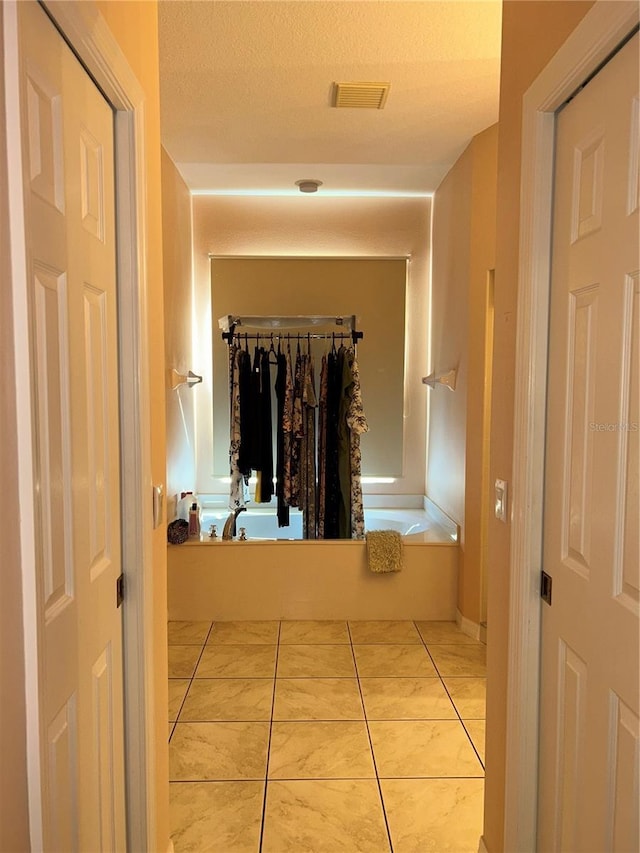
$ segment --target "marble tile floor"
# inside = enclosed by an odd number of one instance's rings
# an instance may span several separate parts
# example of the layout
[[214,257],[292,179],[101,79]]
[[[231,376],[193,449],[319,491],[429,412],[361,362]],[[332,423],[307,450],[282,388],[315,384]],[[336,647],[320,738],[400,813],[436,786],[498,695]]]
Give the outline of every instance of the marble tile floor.
[[262,622],[169,622],[169,679],[170,820],[175,853],[407,853],[476,853],[482,829],[485,719],[485,648],[449,622],[268,621]]

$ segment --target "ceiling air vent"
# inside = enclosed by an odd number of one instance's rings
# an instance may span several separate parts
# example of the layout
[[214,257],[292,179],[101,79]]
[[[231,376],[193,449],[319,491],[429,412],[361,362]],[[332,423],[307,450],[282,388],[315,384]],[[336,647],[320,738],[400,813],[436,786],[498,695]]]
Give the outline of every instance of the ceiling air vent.
[[340,108],[357,108],[382,109],[385,105],[391,83],[366,82],[368,83],[334,83],[334,91],[333,106]]

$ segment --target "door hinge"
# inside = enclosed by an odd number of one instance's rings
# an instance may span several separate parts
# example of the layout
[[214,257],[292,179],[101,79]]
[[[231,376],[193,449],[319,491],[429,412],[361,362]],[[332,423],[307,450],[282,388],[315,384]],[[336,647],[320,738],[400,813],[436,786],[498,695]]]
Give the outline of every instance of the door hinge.
[[541,592],[540,590],[541,598],[550,606],[552,602],[552,577],[543,570],[541,572]]
[[121,573],[116,582],[116,595],[117,609],[122,605],[124,597],[124,574]]

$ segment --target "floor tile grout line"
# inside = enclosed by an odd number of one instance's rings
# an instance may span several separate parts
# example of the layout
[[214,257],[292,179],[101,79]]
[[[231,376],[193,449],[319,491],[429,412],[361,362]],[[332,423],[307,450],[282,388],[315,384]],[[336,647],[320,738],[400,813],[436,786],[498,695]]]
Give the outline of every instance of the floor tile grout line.
[[396,723],[403,722],[443,722],[456,723],[460,721],[459,717],[447,717],[437,716],[433,717],[429,716],[416,716],[414,717],[374,717],[366,718],[371,722],[377,723],[380,722],[392,722]]
[[[484,779],[485,771],[485,766],[475,745],[464,723],[464,721],[452,697],[432,655],[429,649],[426,641],[422,635],[417,625],[416,628],[420,636],[423,644],[435,668],[442,685],[451,703],[459,721],[463,728],[472,748],[474,751],[482,768]],[[445,645],[436,643],[431,645]],[[480,677],[478,676],[466,676],[469,677]]]
[[351,643],[351,648],[359,693],[363,711],[365,725],[370,748],[375,777],[379,795],[382,812],[388,839],[390,853],[393,853],[393,843],[386,811],[386,808],[382,791],[373,744],[369,727],[369,722],[363,695],[354,647],[349,621],[347,619],[347,629]]
[[460,721],[462,725],[474,751],[481,765],[483,772],[483,779],[485,772],[485,764],[465,724],[465,720],[460,716]]
[[[416,723],[420,722],[437,723],[458,723],[462,721],[457,717],[437,717],[421,716],[419,717],[371,717],[367,718],[363,717],[358,718],[354,717],[334,717],[292,718],[274,719],[274,722],[283,723],[359,723],[365,722],[376,723]],[[217,720],[213,721],[193,721],[198,723],[207,722],[232,722],[234,721]],[[262,720],[248,720],[243,722],[269,722]],[[480,718],[476,720],[470,720],[467,722],[486,722]]]
[[212,620],[196,661],[192,676],[188,679],[189,683],[184,695],[170,733],[167,741],[170,743],[179,720],[180,716],[193,682],[196,676],[197,669],[207,644],[208,639],[215,623]]
[[258,682],[267,680],[271,681],[271,678],[263,676],[250,676],[236,675],[238,676],[216,677],[207,676],[206,678],[200,678],[196,677],[193,679],[199,683],[210,681],[221,682],[240,681],[238,680],[247,681]]
[[239,719],[235,718],[229,719],[226,718],[222,719],[210,719],[182,720],[180,721],[183,726],[187,724],[196,726],[211,725],[225,725],[236,724],[240,725],[267,724],[271,721],[268,719]]
[[282,624],[281,620],[278,620],[278,627],[274,670],[273,677],[273,688],[270,718],[265,771],[264,778],[264,788],[260,831],[258,849],[258,853],[262,851],[266,813],[267,792],[268,788],[270,753],[273,725],[277,679],[278,661],[280,645],[280,637]]
[[[310,776],[306,777],[278,777],[269,781],[286,782],[344,781],[376,781],[376,776],[346,776],[342,777],[330,776]],[[262,777],[204,778],[195,778],[172,780],[171,784],[209,784],[259,782],[263,781]],[[384,775],[378,778],[385,780],[443,780],[447,781],[460,779],[483,780],[482,776],[465,775],[461,774],[446,776],[413,774],[405,776]]]

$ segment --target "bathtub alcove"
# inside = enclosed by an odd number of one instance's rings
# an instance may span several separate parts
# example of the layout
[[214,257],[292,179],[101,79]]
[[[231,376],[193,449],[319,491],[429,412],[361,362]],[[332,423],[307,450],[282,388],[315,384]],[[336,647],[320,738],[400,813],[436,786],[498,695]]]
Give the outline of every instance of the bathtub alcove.
[[366,542],[350,540],[303,540],[274,538],[291,534],[286,528],[265,536],[264,512],[244,513],[238,517],[238,527],[247,527],[247,541],[226,541],[208,538],[209,523],[216,523],[220,534],[228,511],[209,509],[203,516],[203,533],[199,540],[168,546],[168,603],[170,620],[218,621],[295,619],[428,620],[454,620],[456,616],[459,546],[456,526],[427,504],[425,513],[414,510],[365,510],[367,529],[403,529],[403,570],[396,573],[374,574],[367,568]]

